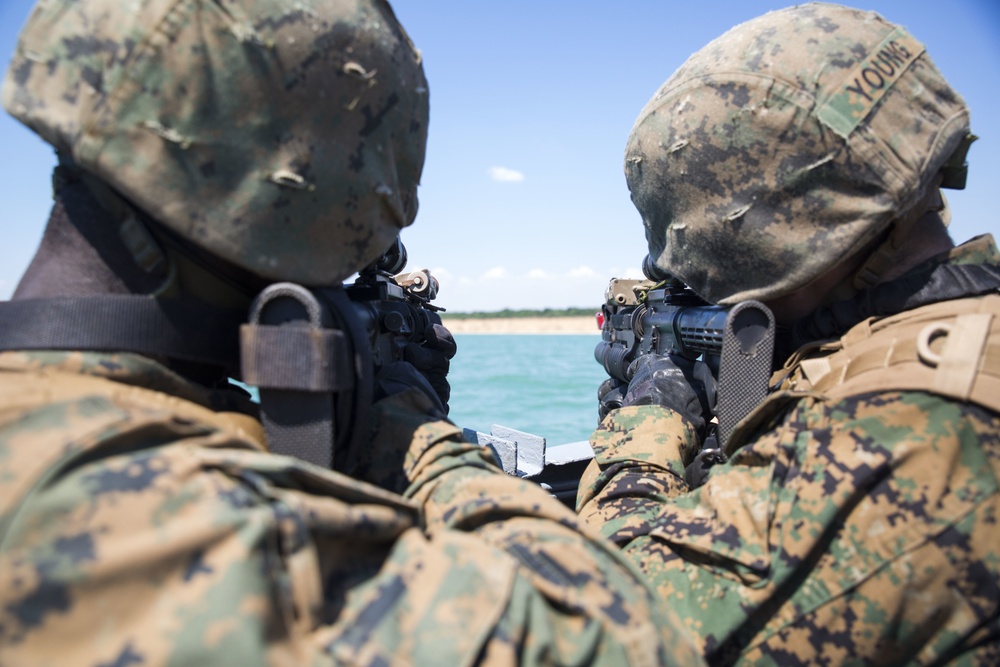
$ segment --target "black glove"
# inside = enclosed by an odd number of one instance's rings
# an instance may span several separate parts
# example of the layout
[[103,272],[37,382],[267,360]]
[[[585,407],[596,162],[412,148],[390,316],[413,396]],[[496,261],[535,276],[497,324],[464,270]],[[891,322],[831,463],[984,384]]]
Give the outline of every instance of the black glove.
[[448,414],[448,402],[450,398],[450,385],[447,379],[450,363],[457,351],[457,346],[453,337],[446,327],[437,323],[428,325],[424,332],[424,340],[421,344],[412,343],[405,346],[401,357],[424,376],[436,395],[438,401],[443,407],[444,416]]
[[604,417],[612,411],[622,406],[625,394],[629,385],[616,378],[612,377],[604,381],[598,388],[598,401],[599,421],[603,421]]
[[622,406],[643,405],[659,405],[675,411],[692,424],[701,438],[704,434],[706,423],[711,417],[715,402],[716,383],[709,368],[704,362],[691,360],[679,355],[667,355],[645,354],[636,359],[630,366],[631,378]]
[[439,414],[431,414],[435,417],[444,418],[447,414],[447,405],[442,402],[437,393],[426,377],[411,364],[405,361],[399,361],[385,365],[376,377],[376,382],[374,400],[377,401],[412,388],[418,389],[430,399]]

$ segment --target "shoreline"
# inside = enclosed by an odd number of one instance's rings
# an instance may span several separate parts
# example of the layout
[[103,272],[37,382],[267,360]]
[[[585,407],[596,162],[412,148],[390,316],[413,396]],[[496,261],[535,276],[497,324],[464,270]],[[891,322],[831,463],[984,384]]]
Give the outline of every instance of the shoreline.
[[556,335],[592,335],[599,336],[601,332],[594,316],[562,317],[524,317],[502,318],[464,318],[452,317],[442,314],[442,323],[453,334],[497,334]]

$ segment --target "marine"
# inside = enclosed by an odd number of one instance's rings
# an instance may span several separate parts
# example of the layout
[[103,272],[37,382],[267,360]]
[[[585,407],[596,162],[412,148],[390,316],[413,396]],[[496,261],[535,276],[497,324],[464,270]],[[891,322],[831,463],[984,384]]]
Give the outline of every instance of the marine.
[[[431,320],[391,358],[372,359],[361,315],[345,295],[344,279],[379,263],[415,217],[430,105],[421,57],[387,3],[376,0],[140,0],[57,0],[38,3],[22,32],[1,92],[5,108],[55,148],[54,203],[40,246],[9,302],[0,303],[0,665],[242,665],[701,664],[684,629],[628,561],[537,485],[502,474],[490,450],[467,442],[447,416],[447,371],[457,348],[448,330]],[[250,379],[261,381],[260,404],[229,379]]]
[[[874,13],[831,4],[805,4],[765,14],[733,28],[694,54],[661,86],[637,117],[625,149],[625,174],[633,202],[641,215],[653,264],[710,303],[729,306],[755,299],[770,309],[778,325],[778,357],[766,399],[738,424],[725,446],[726,461],[711,466],[701,486],[690,486],[684,476],[711,428],[712,397],[699,378],[699,361],[676,355],[644,354],[634,361],[617,410],[605,383],[599,393],[607,415],[591,439],[595,455],[581,482],[577,505],[580,517],[620,546],[678,613],[710,664],[797,665],[993,665],[1000,662],[1000,329],[1000,255],[992,237],[984,234],[956,247],[948,233],[949,209],[940,188],[964,188],[971,135],[968,109],[913,35]],[[889,44],[900,57],[892,74],[868,75]]]

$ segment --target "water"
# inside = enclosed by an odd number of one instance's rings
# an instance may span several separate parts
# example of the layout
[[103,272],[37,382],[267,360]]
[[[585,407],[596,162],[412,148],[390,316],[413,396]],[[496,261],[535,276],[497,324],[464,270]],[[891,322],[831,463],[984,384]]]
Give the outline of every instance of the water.
[[[448,376],[452,388],[449,418],[459,426],[488,434],[493,423],[545,437],[548,444],[553,446],[587,440],[597,425],[597,388],[607,375],[594,359],[593,350],[600,339],[598,335],[485,335],[453,334],[459,347]],[[240,385],[247,388],[256,399],[257,389]]]
[[489,433],[491,425],[498,424],[545,437],[549,445],[587,440],[597,424],[597,388],[607,375],[594,359],[593,350],[600,339],[599,335],[454,335],[459,348],[448,376],[452,388],[449,418],[459,426]]

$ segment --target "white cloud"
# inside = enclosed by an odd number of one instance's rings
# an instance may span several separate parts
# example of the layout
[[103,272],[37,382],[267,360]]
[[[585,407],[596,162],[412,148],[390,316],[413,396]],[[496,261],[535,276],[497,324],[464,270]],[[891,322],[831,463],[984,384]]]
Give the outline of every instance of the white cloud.
[[539,279],[543,280],[549,278],[548,274],[546,273],[544,269],[537,268],[535,269],[531,269],[528,273],[528,278],[535,279]]
[[608,276],[610,277],[634,279],[643,279],[644,275],[641,268],[641,265],[628,268],[614,267],[609,271]]
[[587,266],[581,266],[576,268],[572,269],[568,272],[568,276],[572,278],[587,278],[592,277],[598,275],[594,270]]
[[482,279],[487,280],[499,280],[507,278],[507,272],[506,268],[497,266],[499,267],[494,267],[488,270],[482,275]]
[[494,166],[489,169],[490,176],[494,181],[501,182],[520,182],[526,178],[522,172],[505,167],[499,166]]
[[455,276],[447,269],[442,267],[438,267],[431,270],[431,274],[440,281],[441,280],[452,280]]

